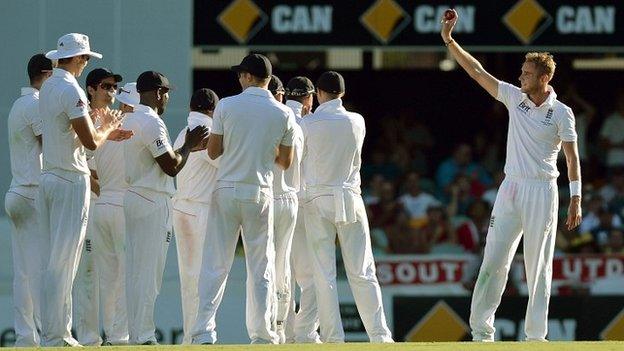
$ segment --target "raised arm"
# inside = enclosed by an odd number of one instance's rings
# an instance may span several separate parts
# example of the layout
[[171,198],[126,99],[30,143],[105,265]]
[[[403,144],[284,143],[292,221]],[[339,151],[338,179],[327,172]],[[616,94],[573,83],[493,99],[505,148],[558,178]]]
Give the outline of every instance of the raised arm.
[[479,61],[478,61],[458,44],[452,37],[452,31],[458,20],[458,13],[454,10],[450,10],[454,12],[454,16],[451,20],[442,19],[442,25],[441,36],[449,51],[462,68],[467,72],[469,76],[473,79],[493,97],[496,98],[498,94],[498,87],[499,81],[485,70]]
[[95,127],[90,116],[84,116],[76,118],[72,118],[70,121],[73,128],[84,147],[90,150],[95,150],[107,140],[112,140],[119,141],[127,139],[132,136],[133,132],[118,129],[123,115],[121,111],[113,110],[98,110],[94,111],[101,123],[98,128]]

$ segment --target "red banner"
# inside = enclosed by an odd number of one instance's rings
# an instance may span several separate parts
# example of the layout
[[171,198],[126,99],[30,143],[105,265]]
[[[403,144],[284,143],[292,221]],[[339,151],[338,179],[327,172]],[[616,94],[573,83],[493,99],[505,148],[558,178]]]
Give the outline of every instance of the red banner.
[[584,282],[589,282],[593,281],[597,278],[619,277],[624,276],[624,255],[593,255],[591,256],[565,256],[555,258],[553,262],[553,280],[572,280]]
[[470,264],[474,261],[474,257],[470,255],[461,256],[459,257],[448,258],[437,256],[425,256],[383,257],[377,259],[377,275],[381,285],[403,285],[426,284],[459,283],[463,280]]

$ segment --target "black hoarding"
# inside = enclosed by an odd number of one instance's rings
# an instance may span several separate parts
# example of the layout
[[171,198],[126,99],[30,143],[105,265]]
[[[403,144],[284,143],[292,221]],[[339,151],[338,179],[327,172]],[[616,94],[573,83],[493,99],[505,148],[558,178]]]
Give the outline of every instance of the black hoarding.
[[574,0],[551,1],[543,0],[481,1],[461,1],[370,0],[350,1],[306,0],[281,1],[273,0],[235,0],[221,1],[195,0],[194,25],[194,45],[206,47],[243,46],[254,48],[267,48],[276,46],[298,50],[331,47],[359,47],[364,48],[381,47],[406,48],[419,50],[444,50],[440,36],[440,19],[444,10],[452,5],[459,13],[460,19],[455,29],[455,37],[461,44],[474,50],[491,51],[524,51],[530,49],[546,49],[552,51],[624,52],[624,2],[615,0],[596,0],[592,1]]
[[[396,341],[467,341],[471,339],[469,323],[470,305],[470,297],[406,297],[394,296],[393,303],[394,333]],[[624,296],[553,296],[550,303],[548,324],[549,330],[548,339],[553,340],[624,340]],[[511,341],[524,340],[524,322],[527,303],[527,297],[505,297],[496,313],[495,327],[497,328],[497,339]]]

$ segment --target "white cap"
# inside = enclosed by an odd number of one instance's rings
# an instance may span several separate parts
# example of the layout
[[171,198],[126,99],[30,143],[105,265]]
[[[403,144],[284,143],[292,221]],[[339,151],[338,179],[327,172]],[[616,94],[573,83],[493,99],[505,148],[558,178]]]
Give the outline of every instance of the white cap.
[[134,107],[140,103],[140,96],[136,88],[136,82],[130,82],[132,83],[127,83],[121,88],[120,88],[115,97],[119,101],[129,106]]
[[89,38],[87,35],[76,33],[69,33],[59,38],[57,45],[57,50],[52,50],[45,54],[46,58],[55,60],[83,55],[89,55],[101,59],[102,55],[90,50]]

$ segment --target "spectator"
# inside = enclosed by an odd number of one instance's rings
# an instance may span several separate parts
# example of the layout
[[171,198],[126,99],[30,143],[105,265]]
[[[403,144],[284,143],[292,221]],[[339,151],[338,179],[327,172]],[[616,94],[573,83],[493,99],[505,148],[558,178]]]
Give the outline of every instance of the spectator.
[[379,202],[380,195],[381,191],[381,186],[385,181],[383,175],[379,174],[374,174],[370,180],[367,187],[363,189],[363,200],[366,205],[370,205]]
[[624,169],[618,169],[612,173],[611,183],[604,186],[600,189],[600,193],[604,198],[608,205],[609,210],[614,213],[618,215],[620,218],[624,217]]
[[465,143],[461,143],[456,148],[451,157],[441,163],[436,174],[436,181],[439,187],[447,192],[449,186],[458,175],[467,175],[475,187],[481,187],[481,194],[485,188],[490,185],[492,181],[486,170],[478,164],[472,161],[472,151],[471,146]]
[[500,170],[495,173],[494,178],[494,183],[486,190],[482,196],[482,199],[488,202],[491,208],[492,207],[493,207],[498,191],[499,188],[503,181],[505,177],[504,171]]
[[[600,226],[600,213],[607,211],[606,210],[606,205],[602,197],[598,195],[593,195],[592,197],[588,197],[588,201],[587,208],[585,212],[585,216],[579,227],[579,233],[585,233],[591,232]],[[614,227],[618,227],[622,224],[619,216],[614,216],[611,225]]]
[[475,191],[473,187],[468,176],[462,174],[458,174],[454,182],[449,186],[450,194],[450,198],[448,208],[448,214],[452,217],[458,215],[465,215],[469,206],[479,197],[472,196]]
[[386,154],[380,149],[375,149],[377,150],[373,151],[370,163],[366,162],[363,164],[361,173],[363,178],[368,181],[372,176],[378,174],[382,175],[386,180],[394,181],[398,177],[400,173],[400,169],[394,164],[388,161]]
[[395,254],[425,254],[429,252],[431,245],[426,236],[412,225],[410,225],[410,221],[408,213],[405,211],[401,211],[398,215],[394,224],[388,227],[387,232],[387,236],[389,244],[389,251]]
[[597,110],[591,104],[580,96],[574,84],[568,84],[568,88],[562,97],[562,101],[565,103],[574,111],[577,135],[577,141],[579,157],[582,164],[586,164],[589,158],[587,138],[588,128],[595,116]]
[[427,241],[430,245],[434,245],[448,242],[451,243],[457,243],[457,238],[443,206],[429,206],[427,210],[427,221],[425,225],[421,230]]
[[601,208],[598,214],[599,223],[597,227],[592,230],[591,233],[593,237],[595,242],[600,248],[604,248],[608,244],[610,231],[615,228],[619,228],[622,224],[621,219],[618,215],[610,212],[606,208]]
[[484,200],[477,200],[470,205],[467,211],[468,218],[459,225],[457,229],[457,235],[458,243],[467,251],[476,253],[480,251],[485,241],[489,226],[490,211],[490,205]]
[[378,202],[369,206],[369,210],[370,216],[369,221],[372,228],[379,228],[385,231],[396,222],[399,215],[403,210],[402,206],[396,199],[395,185],[391,182],[386,181],[381,184],[380,193],[380,197]]
[[621,91],[616,99],[616,107],[614,112],[608,117],[605,120],[600,131],[601,141],[606,150],[606,166],[610,170],[615,168],[624,167],[624,91]]
[[615,228],[610,231],[607,245],[605,248],[604,253],[609,254],[624,254],[624,231],[620,228]]
[[437,206],[441,205],[440,201],[430,194],[422,191],[420,185],[420,176],[417,172],[412,172],[407,175],[405,183],[405,188],[406,192],[399,199],[399,200],[408,213],[411,220],[424,220],[427,216],[427,209],[431,206]]

